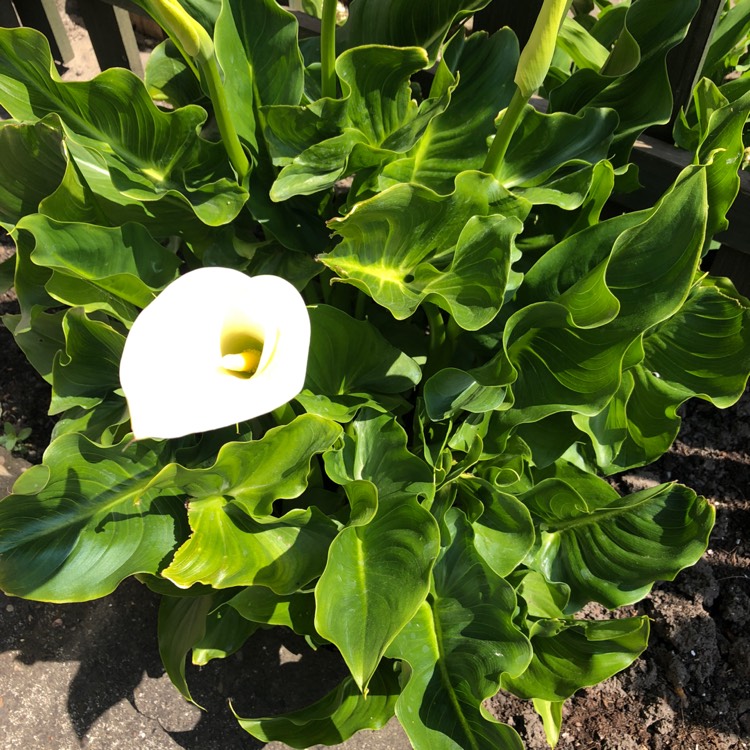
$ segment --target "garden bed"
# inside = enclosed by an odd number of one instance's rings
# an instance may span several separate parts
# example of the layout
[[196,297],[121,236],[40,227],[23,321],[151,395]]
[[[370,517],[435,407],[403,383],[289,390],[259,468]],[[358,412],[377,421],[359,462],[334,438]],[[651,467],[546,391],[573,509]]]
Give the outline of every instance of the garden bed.
[[[687,404],[682,431],[672,450],[655,465],[621,477],[622,491],[640,489],[646,484],[674,480],[686,483],[714,501],[718,517],[708,552],[696,566],[681,573],[675,582],[661,584],[639,605],[621,610],[622,614],[646,614],[653,619],[650,648],[632,668],[597,687],[582,691],[568,705],[559,750],[662,750],[744,750],[750,747],[750,474],[750,391],[735,407],[722,412],[698,401]],[[14,651],[20,664],[47,663],[44,682],[67,695],[70,724],[86,736],[100,716],[138,690],[137,683],[158,677],[161,669],[156,650],[156,598],[137,584],[129,583],[104,602],[64,606],[15,601],[9,613],[3,600],[0,639],[3,652]],[[240,715],[288,710],[318,697],[339,675],[333,654],[308,655],[280,667],[276,659],[280,649],[298,655],[307,652],[301,639],[282,631],[263,634],[225,664],[214,664],[194,673],[191,682],[197,702],[214,709],[190,729],[152,738],[154,749],[175,747],[230,750],[260,746],[239,728],[225,702],[231,696]],[[20,455],[39,462],[53,423],[46,414],[48,389],[29,366],[7,330],[0,325],[0,382],[1,420],[32,429],[31,436],[20,447]],[[545,748],[543,731],[529,704],[506,696],[493,698],[489,706],[498,717],[514,725],[533,750]],[[56,661],[79,660],[82,667],[73,683],[55,685]],[[161,723],[186,711],[175,691],[172,703],[160,703]],[[1,692],[14,693],[14,681],[24,680],[22,669],[0,675]],[[13,747],[15,728],[3,721],[4,746]],[[7,295],[0,305],[0,313],[15,312],[15,303]],[[295,673],[293,695],[279,691],[290,684],[285,673]],[[136,711],[128,721],[142,721]],[[94,635],[81,639],[81,630]]]

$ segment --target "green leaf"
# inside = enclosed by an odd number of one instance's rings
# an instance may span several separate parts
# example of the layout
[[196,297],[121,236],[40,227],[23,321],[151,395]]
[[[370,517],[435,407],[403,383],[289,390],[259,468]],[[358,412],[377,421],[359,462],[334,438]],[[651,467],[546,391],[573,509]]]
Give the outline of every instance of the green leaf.
[[624,373],[622,386],[602,412],[592,417],[574,416],[574,423],[590,436],[599,467],[608,474],[649,463],[665,453],[676,436],[681,422],[676,410],[687,399],[696,396],[709,401],[719,408],[725,408],[735,403],[744,391],[750,364],[748,349],[750,334],[750,305],[727,280],[706,278],[696,283],[682,308],[671,317],[647,332],[643,339],[644,357],[642,363]]
[[427,465],[406,450],[406,435],[392,418],[364,413],[352,424],[354,436],[338,454],[326,454],[326,467],[330,478],[339,483],[360,479],[370,480],[379,492],[377,512],[370,518],[356,518],[353,524],[342,530],[331,545],[327,565],[316,587],[316,630],[339,648],[357,684],[366,695],[368,684],[388,646],[414,614],[428,592],[430,573],[439,549],[439,535],[435,519],[417,502],[417,493],[425,486],[431,473]]
[[382,728],[393,715],[395,702],[400,691],[398,677],[391,663],[383,663],[370,680],[368,695],[363,696],[352,677],[348,677],[333,691],[317,702],[303,709],[274,717],[251,719],[237,717],[240,724],[249,734],[264,742],[282,742],[294,748],[309,748],[313,743],[328,745],[344,742],[358,731],[365,729],[376,730]]
[[[703,244],[706,218],[705,170],[691,168],[643,222],[628,227],[618,236],[612,231],[623,226],[618,220],[585,230],[554,247],[529,271],[518,294],[518,305],[527,304],[510,318],[503,335],[507,356],[519,375],[511,387],[515,400],[513,409],[502,414],[506,425],[538,420],[560,411],[572,411],[590,416],[600,412],[620,388],[621,371],[634,364],[625,358],[635,356],[634,346],[643,332],[673,315],[681,307],[690,290]],[[575,253],[568,268],[562,264]]]
[[238,611],[226,605],[216,607],[207,614],[205,626],[205,634],[192,646],[192,663],[198,666],[205,666],[210,660],[225,658],[238,651],[258,628],[258,624],[247,620]]
[[317,576],[323,568],[329,543],[335,534],[335,524],[315,508],[293,510],[279,518],[272,517],[273,503],[278,499],[299,497],[306,489],[312,456],[330,448],[340,436],[341,428],[334,423],[312,415],[302,415],[287,425],[269,430],[261,440],[224,444],[214,465],[205,469],[187,469],[173,463],[159,476],[162,483],[181,487],[193,498],[188,505],[188,518],[193,534],[178,551],[163,575],[182,588],[202,582],[220,588],[242,585],[265,585],[279,593],[290,593]]
[[185,673],[186,667],[185,663],[188,652],[204,637],[206,630],[206,621],[208,614],[216,602],[213,594],[194,597],[180,597],[162,596],[159,609],[158,630],[159,653],[166,671],[172,683],[188,701],[195,703],[188,686]]
[[506,672],[516,675],[525,670],[531,657],[530,643],[513,622],[516,601],[511,587],[502,579],[487,571],[474,549],[471,530],[460,512],[453,511],[449,517],[452,529],[452,540],[435,567],[431,595],[421,606],[388,651],[388,655],[409,662],[412,672],[396,705],[396,713],[414,747],[438,750],[522,750],[523,744],[513,729],[490,718],[481,705],[483,700],[498,691],[501,674]]
[[[37,212],[41,201],[55,190],[62,181],[66,166],[66,159],[63,148],[61,130],[52,119],[30,124],[15,123],[10,121],[0,124],[0,153],[4,154],[0,167],[0,225],[10,232],[23,216]],[[39,168],[40,163],[44,165],[43,169]]]
[[307,411],[341,421],[350,421],[358,409],[364,406],[377,407],[383,394],[395,394],[412,389],[421,380],[421,371],[415,361],[391,345],[370,322],[356,320],[334,307],[319,305],[309,308],[311,324],[311,343],[304,391],[296,398]]
[[407,494],[430,500],[434,493],[433,472],[427,464],[407,449],[407,435],[394,418],[364,409],[348,427],[342,448],[324,454],[326,473],[332,481],[345,486],[357,480],[367,480],[376,486],[381,501],[395,495]]
[[[313,107],[290,112],[296,120],[309,124],[292,134],[296,141],[302,133],[315,140],[282,169],[271,190],[271,198],[275,201],[282,201],[294,195],[309,194],[331,187],[338,180],[363,168],[374,166],[393,157],[393,152],[404,152],[413,146],[432,117],[445,107],[449,94],[445,93],[435,102],[427,100],[420,110],[412,98],[409,80],[411,75],[426,67],[428,63],[424,50],[417,48],[404,48],[367,46],[346,51],[337,59],[336,70],[342,85],[342,99],[334,104],[326,100]],[[291,120],[281,124],[282,132],[287,133],[292,124]],[[320,140],[319,132],[324,129],[331,133],[330,137]],[[310,121],[313,114],[320,115],[322,122]],[[284,109],[279,114],[288,115]]]
[[432,119],[419,141],[405,156],[386,165],[378,181],[383,186],[396,182],[417,182],[440,193],[452,192],[455,175],[466,170],[481,170],[487,154],[487,139],[495,133],[494,121],[498,113],[509,104],[514,88],[512,77],[518,58],[518,48],[515,36],[510,29],[502,29],[489,37],[481,32],[467,37],[457,33],[446,48],[439,64],[430,95],[434,97],[442,90],[455,86],[447,109]]
[[217,588],[258,585],[266,586],[281,594],[292,593],[319,575],[323,570],[329,546],[336,533],[336,524],[314,508],[291,511],[280,518],[270,516],[254,517],[245,511],[241,505],[219,496],[208,496],[190,502],[188,518],[193,535],[179,549],[170,564],[161,574],[184,589],[198,582]]
[[522,187],[539,187],[553,174],[563,166],[595,163],[606,157],[613,134],[618,124],[617,114],[612,109],[598,108],[588,108],[579,116],[564,113],[546,114],[539,112],[532,106],[527,106],[520,122],[514,133],[497,177],[506,188]]
[[20,315],[3,315],[3,323],[12,333],[16,342],[26,356],[30,363],[45,380],[51,383],[53,362],[58,352],[64,348],[65,341],[62,329],[62,323],[65,313],[60,311],[53,313],[45,313],[40,306],[33,306],[28,314]]
[[155,241],[141,225],[127,224],[117,228],[108,228],[86,224],[56,222],[38,214],[24,218],[18,227],[33,236],[34,244],[30,259],[35,265],[50,269],[53,273],[45,283],[45,287],[52,298],[68,306],[80,306],[87,312],[101,310],[128,324],[134,320],[140,308],[146,307],[166,285],[175,278],[180,261],[175,255]]
[[481,514],[471,523],[474,534],[474,544],[476,551],[495,574],[501,577],[506,577],[522,562],[532,547],[535,537],[534,525],[526,507],[515,496],[495,490],[489,482],[476,478],[461,477],[457,482],[459,502],[468,497],[480,502]]
[[79,166],[87,165],[89,172],[99,170],[98,180],[112,182],[108,197],[117,203],[117,190],[133,201],[159,202],[163,197],[176,202],[184,215],[195,215],[208,224],[223,224],[236,217],[248,194],[233,181],[223,147],[198,138],[197,131],[205,121],[206,111],[191,105],[169,113],[159,110],[151,101],[142,81],[128,70],[109,69],[88,82],[64,83],[49,72],[54,70],[46,39],[33,29],[0,29],[0,101],[16,119],[36,121],[51,113],[59,114],[69,141],[77,141],[78,151],[69,153]]
[[491,366],[468,372],[455,368],[445,368],[439,371],[426,382],[424,389],[425,407],[429,418],[434,421],[449,419],[465,411],[478,414],[498,409],[504,401],[507,389],[503,383],[502,373],[497,373]]
[[444,39],[454,22],[467,17],[486,6],[490,0],[358,0],[352,6],[348,20],[344,28],[343,41],[348,48],[366,44],[380,44],[398,47],[418,46],[427,49],[431,63],[435,60]]
[[203,96],[198,78],[187,64],[179,51],[171,40],[167,39],[155,47],[149,55],[145,68],[145,83],[149,94],[153,100],[167,102],[175,107],[179,107],[198,102]]
[[119,364],[126,337],[105,323],[89,319],[81,308],[73,308],[67,312],[63,319],[63,330],[65,337],[65,347],[55,358],[52,371],[52,397],[49,414],[57,414],[73,406],[91,407],[101,402],[110,392],[120,387]]
[[690,295],[681,309],[644,337],[644,366],[658,377],[673,386],[710,401],[719,408],[725,408],[735,403],[742,395],[750,366],[750,304],[747,299],[738,294],[729,280],[706,278],[692,288]]
[[262,0],[249,5],[241,0],[223,0],[221,12],[216,23],[214,38],[217,58],[224,71],[224,88],[232,120],[241,139],[257,153],[256,120],[255,112],[259,105],[287,104],[296,105],[301,101],[303,86],[303,68],[302,57],[297,44],[297,22],[293,15],[271,0]]
[[475,172],[463,172],[457,178],[454,192],[445,197],[417,185],[397,185],[360,204],[344,218],[332,221],[331,226],[344,240],[320,260],[344,280],[366,293],[400,320],[411,316],[422,301],[429,300],[454,315],[458,324],[469,330],[479,329],[496,315],[502,304],[514,237],[522,227],[516,216],[525,217],[526,205],[516,200],[490,176]]
[[699,0],[639,0],[628,7],[622,35],[601,73],[587,68],[578,70],[566,81],[550,93],[550,111],[579,112],[587,107],[605,107],[613,109],[618,113],[620,121],[614,143],[618,161],[625,161],[632,145],[639,133],[648,126],[668,122],[672,109],[672,95],[665,62],[667,53],[683,39],[699,5]]
[[703,75],[709,75],[723,76],[729,61],[725,59],[737,46],[746,47],[748,32],[750,32],[750,0],[738,0],[721,17],[712,37],[703,66]]
[[648,647],[649,619],[645,616],[597,621],[539,620],[532,628],[531,642],[534,652],[534,656],[527,670],[519,676],[503,675],[502,686],[519,697],[557,703],[565,700],[581,688],[597,684],[629,666]]
[[[160,468],[160,455],[152,444],[140,443],[127,447],[102,448],[76,433],[57,438],[45,453],[43,466],[29,470],[15,493],[0,501],[0,588],[8,594],[52,602],[85,601],[111,593],[124,578],[135,573],[157,573],[185,535],[184,510],[178,487],[156,489],[153,482]],[[32,480],[38,476],[44,479],[35,486]]]
[[580,23],[566,16],[562,23],[557,40],[557,45],[570,56],[578,68],[589,68],[599,72],[609,58],[609,51]]
[[[574,611],[589,601],[597,601],[611,608],[633,603],[644,597],[656,580],[672,580],[680,570],[695,563],[705,551],[714,519],[714,508],[704,499],[682,485],[666,484],[621,497],[605,482],[580,472],[571,479],[545,479],[520,497],[530,510],[541,532],[537,549],[527,558],[526,565],[544,574],[551,581],[569,584],[571,591],[570,610]],[[581,476],[587,476],[587,486],[580,487]]]
[[301,635],[315,635],[314,621],[315,603],[313,592],[305,593],[278,594],[265,586],[248,586],[227,601],[227,606],[232,608],[246,620],[265,625],[275,625],[288,627]]

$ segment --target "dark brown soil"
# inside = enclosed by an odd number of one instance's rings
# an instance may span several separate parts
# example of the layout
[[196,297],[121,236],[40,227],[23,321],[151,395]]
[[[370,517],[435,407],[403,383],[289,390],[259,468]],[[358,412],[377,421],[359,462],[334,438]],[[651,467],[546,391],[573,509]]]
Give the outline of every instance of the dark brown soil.
[[[695,567],[680,574],[675,582],[659,584],[645,601],[618,614],[645,614],[652,618],[652,641],[646,653],[632,668],[599,686],[579,692],[567,705],[559,750],[745,750],[750,747],[750,391],[735,407],[721,412],[699,401],[686,405],[682,432],[672,451],[646,470],[622,477],[623,491],[673,479],[685,483],[710,498],[717,508],[717,522],[707,554]],[[198,701],[213,708],[192,732],[171,734],[184,748],[213,748],[208,737],[222,737],[222,748],[258,747],[249,737],[243,738],[223,699],[234,694],[238,711],[249,715],[259,708],[239,680],[249,675],[240,660],[264,661],[253,642],[224,665],[212,665],[195,675]],[[18,447],[30,461],[39,461],[53,423],[45,414],[49,391],[17,349],[9,332],[0,324],[0,421],[33,428],[31,437]],[[160,670],[155,653],[154,605],[149,593],[128,584],[121,595],[150,602],[140,610],[152,628],[149,632],[137,625],[142,647],[106,666],[108,684],[132,691],[133,675]],[[490,700],[492,712],[517,728],[531,750],[546,748],[544,733],[530,704],[502,694]],[[95,604],[60,607],[17,602],[32,622],[62,621]],[[294,680],[294,694],[320,696],[319,665],[306,671],[295,664],[284,670]],[[79,698],[86,711],[70,720],[87,725],[112,704],[112,697],[93,692]],[[41,652],[53,647],[56,634],[47,628],[48,642],[32,632],[23,653],[30,660],[56,658]],[[279,684],[268,689],[270,674],[263,678],[264,691],[279,695],[265,710],[289,710],[284,698],[290,689],[287,675],[279,673]],[[14,312],[14,301],[0,297],[0,313]],[[277,649],[284,633],[270,647],[262,637],[261,649]],[[135,625],[126,618],[118,621],[133,633]],[[2,651],[11,647],[0,637]],[[291,701],[296,705],[307,702],[301,697]],[[327,672],[336,673],[335,665],[327,665]],[[27,653],[34,643],[39,653]],[[73,699],[68,711],[77,710]],[[604,611],[591,614],[608,617]]]
[[[712,500],[718,513],[708,552],[696,566],[681,573],[674,582],[658,584],[650,596],[636,606],[618,611],[624,615],[647,614],[653,621],[649,648],[632,668],[598,686],[579,692],[566,706],[559,750],[744,750],[750,747],[750,390],[736,406],[723,412],[697,400],[686,405],[683,427],[673,450],[647,469],[622,478],[632,491],[643,487],[645,482],[681,481]],[[526,739],[529,750],[542,750],[546,745],[540,721],[527,703],[502,695],[492,699],[493,713],[514,724]]]

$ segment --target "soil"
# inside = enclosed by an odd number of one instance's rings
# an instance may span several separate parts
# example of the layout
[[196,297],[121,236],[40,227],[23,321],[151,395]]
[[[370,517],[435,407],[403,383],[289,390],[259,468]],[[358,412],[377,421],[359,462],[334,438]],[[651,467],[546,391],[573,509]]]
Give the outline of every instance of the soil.
[[[334,686],[342,674],[340,662],[328,651],[311,652],[295,634],[279,629],[258,633],[239,654],[201,669],[189,668],[189,679],[196,701],[210,710],[202,714],[178,697],[163,673],[156,644],[157,598],[131,580],[106,600],[76,605],[48,605],[0,597],[0,656],[13,653],[13,675],[0,657],[0,726],[5,724],[4,746],[58,750],[71,747],[212,750],[262,747],[240,729],[226,704],[229,697],[239,715],[272,714],[306,705]],[[698,400],[683,407],[684,425],[672,450],[655,465],[619,478],[623,492],[654,483],[678,479],[710,499],[717,508],[717,521],[707,553],[696,566],[681,573],[674,582],[658,584],[642,603],[618,611],[615,616],[646,614],[653,620],[649,650],[629,669],[599,686],[581,691],[566,704],[559,750],[748,750],[750,746],[750,390],[736,406],[722,412]],[[33,463],[40,461],[54,422],[46,414],[50,390],[28,364],[6,328],[0,324],[0,423],[32,428],[30,437],[16,446],[16,453]],[[491,712],[517,729],[530,750],[546,749],[543,729],[530,704],[501,693],[487,702]],[[32,730],[14,733],[12,717],[34,713],[34,693],[41,684],[53,690],[57,681],[66,697],[57,708],[68,718],[65,727],[37,722]],[[366,741],[361,747],[408,748],[398,730],[378,745]],[[99,727],[105,714],[114,722],[128,722],[121,745],[112,726]],[[90,77],[86,52],[66,78]],[[12,294],[0,295],[0,315],[18,311]],[[55,668],[72,660],[78,664],[72,675],[62,679]],[[14,713],[12,697],[26,692],[31,700]],[[589,616],[613,616],[600,608],[591,608]],[[0,259],[10,251],[0,245]]]

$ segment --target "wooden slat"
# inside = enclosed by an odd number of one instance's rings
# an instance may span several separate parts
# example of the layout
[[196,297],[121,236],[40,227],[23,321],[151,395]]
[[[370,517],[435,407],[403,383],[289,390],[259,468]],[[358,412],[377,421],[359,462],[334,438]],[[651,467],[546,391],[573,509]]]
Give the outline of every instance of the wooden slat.
[[14,0],[15,11],[22,25],[38,30],[46,36],[49,42],[53,57],[57,62],[65,64],[71,61],[74,55],[71,45],[55,2],[55,0]]
[[96,57],[102,70],[114,67],[126,67],[143,78],[144,72],[137,43],[130,19],[129,12],[123,8],[104,3],[99,0],[79,0],[79,11],[89,34]]

